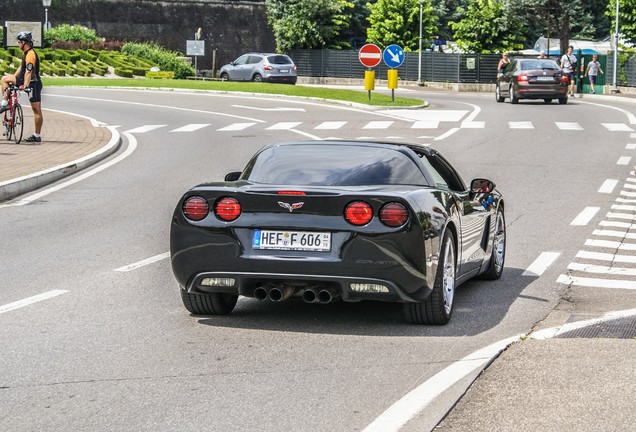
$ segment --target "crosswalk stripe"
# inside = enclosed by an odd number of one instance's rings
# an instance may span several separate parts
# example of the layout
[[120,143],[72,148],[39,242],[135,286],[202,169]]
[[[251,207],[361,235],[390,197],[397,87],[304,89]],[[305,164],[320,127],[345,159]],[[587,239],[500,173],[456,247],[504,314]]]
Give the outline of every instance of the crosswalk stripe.
[[332,130],[339,129],[344,126],[347,122],[345,121],[326,121],[328,122],[324,122],[319,125],[315,127],[315,129],[320,130]]
[[361,129],[385,129],[392,125],[395,122],[391,121],[371,121]]
[[619,158],[617,162],[617,165],[627,165],[630,163],[631,159],[632,158],[627,156],[623,156]]
[[571,285],[587,287],[609,288],[620,289],[636,289],[636,281],[615,280],[590,278],[576,277],[568,275],[560,275],[556,282],[568,285]]
[[515,122],[509,121],[511,122],[508,122],[510,128],[513,129],[534,129],[534,127],[531,121],[521,121]]
[[207,126],[209,126],[209,124],[189,124],[176,129],[175,129],[169,132],[190,132],[198,130],[203,128]]
[[583,128],[579,123],[573,122],[555,122],[556,126],[561,130],[583,130]]
[[439,126],[439,121],[415,121],[411,127],[413,129],[437,129]]
[[303,122],[281,122],[273,125],[265,129],[268,130],[287,130],[292,129],[297,126],[301,124]]
[[601,123],[608,131],[617,132],[629,132],[633,131],[633,129],[627,125],[622,123]]
[[622,255],[606,253],[602,253],[587,251],[579,251],[576,256],[576,258],[591,260],[609,261],[615,263],[627,263],[636,264],[636,256],[632,255]]
[[596,266],[587,264],[575,263],[570,263],[567,268],[574,271],[579,271],[587,273],[600,274],[623,276],[636,276],[636,268],[627,268],[603,266]]
[[165,125],[145,125],[127,131],[125,132],[132,133],[143,133],[151,131],[160,128],[167,126]]
[[240,131],[248,128],[256,124],[257,123],[235,123],[219,129],[216,130],[219,131]]

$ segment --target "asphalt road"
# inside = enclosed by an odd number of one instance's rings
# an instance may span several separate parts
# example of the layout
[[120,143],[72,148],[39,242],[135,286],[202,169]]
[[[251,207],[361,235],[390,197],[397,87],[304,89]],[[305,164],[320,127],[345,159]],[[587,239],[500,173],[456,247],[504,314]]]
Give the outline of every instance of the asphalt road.
[[[131,152],[126,159],[94,176],[24,206],[0,208],[0,306],[43,293],[56,292],[53,297],[0,315],[0,429],[10,431],[81,430],[331,431],[369,430],[386,409],[419,385],[471,353],[496,342],[528,332],[553,310],[570,285],[557,282],[595,228],[589,224],[571,225],[587,207],[611,208],[617,194],[597,192],[607,179],[626,179],[634,165],[623,160],[634,152],[626,147],[634,137],[633,106],[591,98],[572,101],[566,106],[529,102],[514,106],[496,103],[493,95],[413,92],[431,102],[426,110],[374,111],[300,100],[220,94],[50,88],[46,95],[47,107],[86,115],[119,128],[125,140],[120,153]],[[194,184],[222,179],[225,173],[241,169],[252,153],[266,143],[301,139],[363,138],[412,141],[437,147],[460,171],[467,182],[474,177],[490,177],[505,195],[508,232],[506,271],[498,282],[472,281],[459,288],[452,322],[442,327],[417,327],[403,323],[400,305],[376,303],[310,305],[292,300],[276,304],[241,298],[234,313],[226,317],[191,317],[182,306],[167,257],[169,221],[179,196]],[[405,426],[402,430],[428,430],[436,425],[478,372],[461,377]],[[634,306],[634,296],[628,291],[594,307],[594,313]],[[603,301],[603,295],[576,288],[575,294],[591,301]],[[528,268],[547,252],[541,266]]]

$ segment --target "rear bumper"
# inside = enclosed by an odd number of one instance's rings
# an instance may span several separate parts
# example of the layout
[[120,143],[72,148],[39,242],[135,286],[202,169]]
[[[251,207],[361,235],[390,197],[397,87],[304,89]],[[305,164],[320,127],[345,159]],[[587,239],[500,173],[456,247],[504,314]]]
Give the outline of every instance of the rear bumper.
[[295,84],[297,81],[297,76],[270,76],[268,77],[264,77],[263,80],[268,82],[275,83],[284,83]]

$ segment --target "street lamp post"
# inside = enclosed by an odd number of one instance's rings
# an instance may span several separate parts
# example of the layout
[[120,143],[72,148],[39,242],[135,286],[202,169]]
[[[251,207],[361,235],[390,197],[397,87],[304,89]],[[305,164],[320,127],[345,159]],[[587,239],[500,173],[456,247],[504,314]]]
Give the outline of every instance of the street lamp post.
[[42,0],[42,3],[45,9],[45,16],[44,29],[45,31],[49,29],[48,18],[48,9],[51,5],[51,1],[53,0]]
[[618,34],[619,30],[619,0],[615,0],[616,2],[615,30],[614,39],[614,44],[613,61],[614,65],[613,72],[613,87],[611,91],[613,93],[618,93],[617,80],[618,58],[617,51],[618,53],[618,44],[619,38]]
[[418,66],[418,85],[422,85],[421,73],[422,65],[422,28],[423,10],[423,6],[424,0],[419,0],[420,7],[419,12],[419,33]]

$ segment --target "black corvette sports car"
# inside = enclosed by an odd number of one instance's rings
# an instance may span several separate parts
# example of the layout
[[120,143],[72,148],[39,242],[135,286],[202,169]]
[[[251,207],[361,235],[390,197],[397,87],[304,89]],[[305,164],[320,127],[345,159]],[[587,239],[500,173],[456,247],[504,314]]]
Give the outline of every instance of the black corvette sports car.
[[504,269],[506,233],[503,198],[490,180],[474,178],[469,189],[456,171],[437,151],[419,145],[349,141],[310,141],[267,145],[255,154],[242,172],[228,173],[224,182],[202,184],[187,191],[180,200],[173,215],[170,238],[171,262],[185,308],[193,314],[228,314],[234,309],[239,295],[277,302],[298,296],[308,303],[327,303],[339,299],[350,302],[373,300],[403,303],[406,321],[418,324],[446,324],[452,316],[455,287],[476,275],[486,279],[499,279]]

